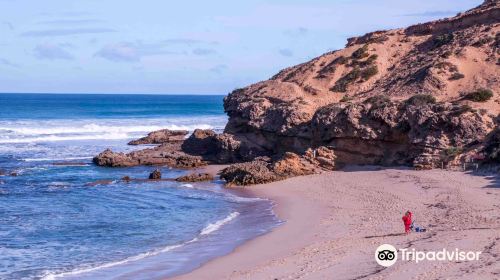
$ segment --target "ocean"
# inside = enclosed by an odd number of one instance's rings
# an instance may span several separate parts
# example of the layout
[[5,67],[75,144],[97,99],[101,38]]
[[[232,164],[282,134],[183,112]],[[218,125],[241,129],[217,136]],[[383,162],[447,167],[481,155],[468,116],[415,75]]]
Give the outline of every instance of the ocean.
[[[155,95],[25,94],[0,94],[0,174],[0,228],[0,279],[159,279],[184,273],[196,268],[212,258],[226,254],[242,243],[270,231],[280,223],[272,211],[272,202],[264,199],[244,197],[222,187],[222,182],[198,184],[184,184],[173,182],[122,182],[121,177],[146,178],[155,167],[110,168],[94,166],[91,158],[106,148],[125,152],[139,148],[126,145],[129,140],[144,136],[151,131],[165,128],[193,130],[197,128],[210,128],[221,132],[227,121],[222,105],[223,96]],[[189,171],[160,167],[164,178],[174,178],[185,174]],[[111,184],[95,184],[102,180]]]

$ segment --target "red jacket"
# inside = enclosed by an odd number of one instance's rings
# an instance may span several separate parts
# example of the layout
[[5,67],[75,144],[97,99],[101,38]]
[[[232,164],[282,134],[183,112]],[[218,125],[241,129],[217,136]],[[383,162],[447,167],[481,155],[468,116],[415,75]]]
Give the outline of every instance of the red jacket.
[[410,226],[412,223],[412,213],[410,212],[409,214],[402,217],[402,219],[404,223],[405,227],[410,227]]

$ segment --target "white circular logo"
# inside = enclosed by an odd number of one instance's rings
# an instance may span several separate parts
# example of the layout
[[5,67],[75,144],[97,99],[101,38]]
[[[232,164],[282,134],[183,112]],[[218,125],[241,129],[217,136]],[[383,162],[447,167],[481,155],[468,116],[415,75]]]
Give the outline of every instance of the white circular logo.
[[389,244],[383,244],[378,247],[375,252],[375,259],[378,264],[382,266],[387,267],[391,266],[395,264],[397,260],[397,251],[395,247]]

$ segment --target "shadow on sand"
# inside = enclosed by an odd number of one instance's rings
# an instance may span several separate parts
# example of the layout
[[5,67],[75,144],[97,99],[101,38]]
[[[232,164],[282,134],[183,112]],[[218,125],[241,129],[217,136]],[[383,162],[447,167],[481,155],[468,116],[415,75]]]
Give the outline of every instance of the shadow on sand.
[[[465,172],[470,175],[477,176],[485,177],[489,182],[484,188],[500,188],[500,168],[497,164],[492,166],[485,166],[478,169],[480,170],[469,170]],[[338,167],[338,171],[345,172],[371,171],[378,171],[390,169],[395,170],[415,170],[411,167],[407,166],[387,166],[365,165],[346,165]],[[426,172],[423,170],[419,172]]]
[[498,166],[490,166],[488,167],[480,168],[479,170],[469,171],[466,173],[475,176],[479,176],[484,177],[490,182],[483,188],[500,188],[500,175],[499,170],[500,170]]

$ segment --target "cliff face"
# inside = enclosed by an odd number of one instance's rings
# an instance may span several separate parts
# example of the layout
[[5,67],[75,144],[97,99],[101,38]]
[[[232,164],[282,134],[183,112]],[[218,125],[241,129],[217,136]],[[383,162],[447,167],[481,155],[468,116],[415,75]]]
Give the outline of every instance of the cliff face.
[[[496,127],[500,110],[500,22],[500,1],[488,0],[478,7],[455,17],[417,25],[402,29],[375,32],[359,37],[349,39],[346,48],[325,54],[310,61],[284,70],[268,80],[234,91],[225,98],[224,107],[229,119],[225,132],[238,138],[247,151],[254,155],[274,155],[289,151],[303,153],[308,147],[331,146],[335,149],[338,161],[352,163],[405,164],[434,164],[445,159],[449,160],[467,150],[479,150],[491,131]],[[481,89],[486,89],[492,97],[479,99],[470,97]]]

